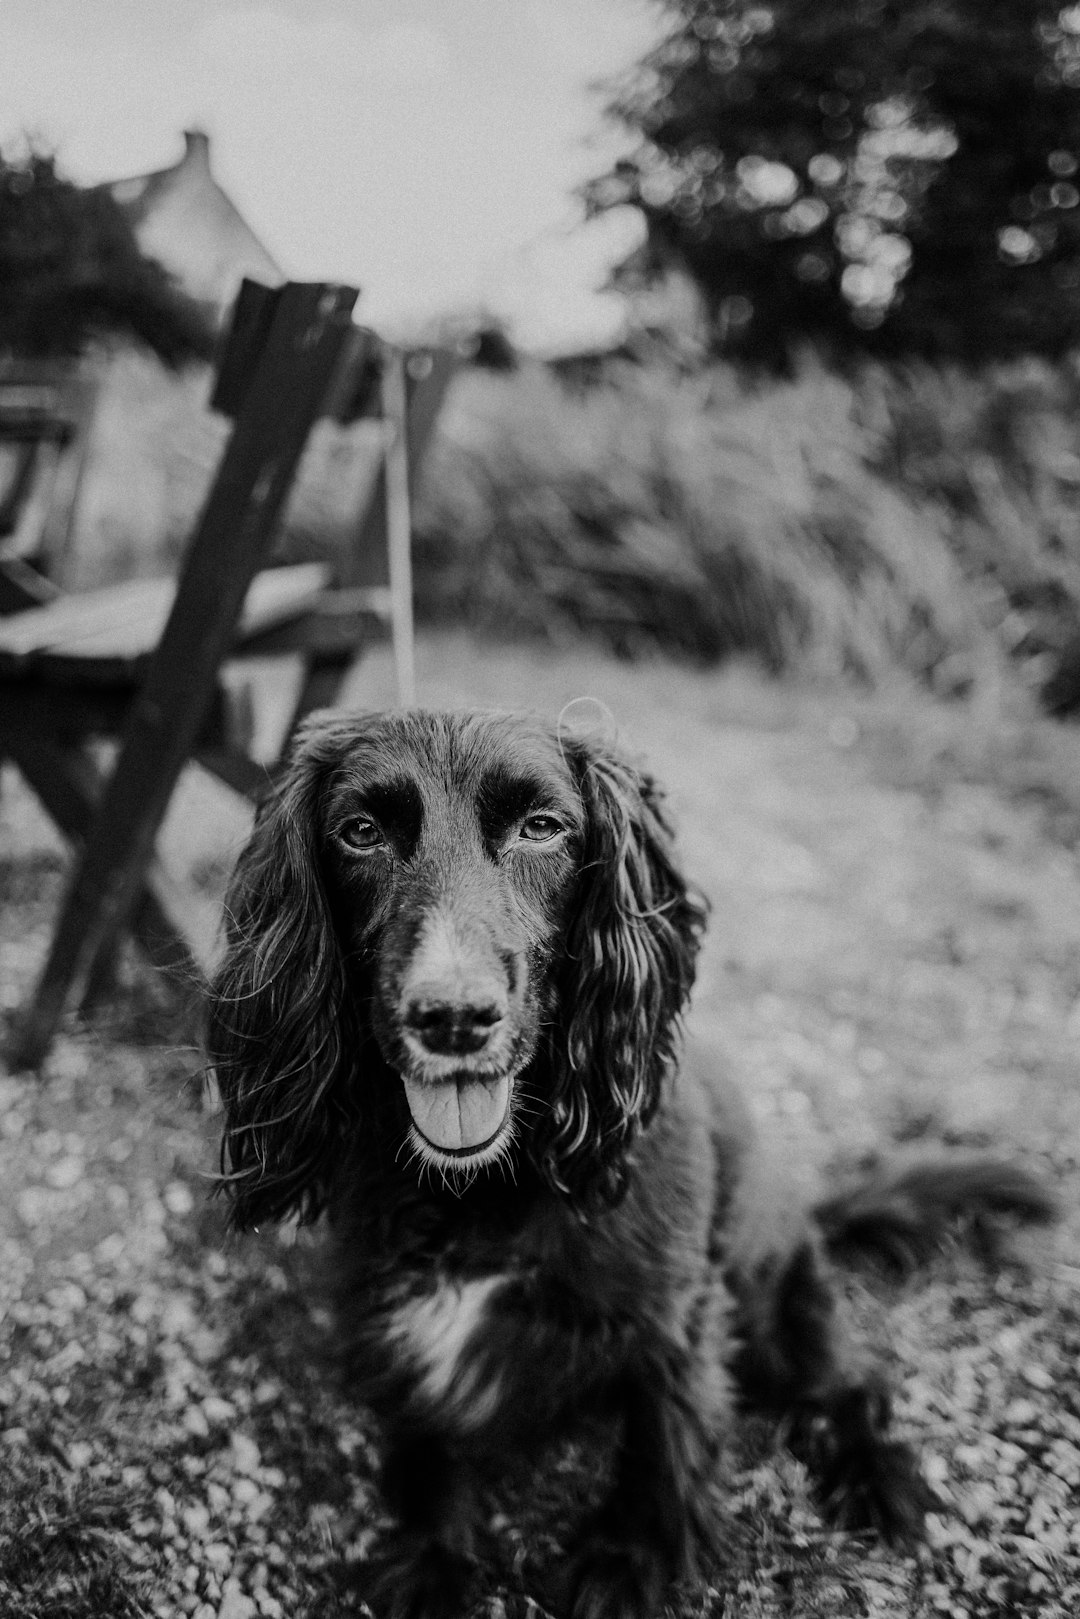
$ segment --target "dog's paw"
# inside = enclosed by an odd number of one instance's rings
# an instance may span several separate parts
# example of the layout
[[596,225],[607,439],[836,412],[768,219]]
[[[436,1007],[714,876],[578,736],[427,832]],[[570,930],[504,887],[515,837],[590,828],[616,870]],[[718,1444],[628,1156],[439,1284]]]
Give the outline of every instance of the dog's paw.
[[861,1446],[857,1452],[839,1452],[822,1470],[818,1481],[823,1514],[835,1527],[852,1530],[870,1529],[892,1545],[911,1545],[923,1537],[926,1513],[940,1503],[922,1474],[914,1450],[903,1442],[879,1439],[871,1446]]
[[814,1476],[822,1509],[828,1520],[838,1528],[874,1531],[890,1544],[908,1545],[922,1538],[926,1513],[939,1502],[921,1472],[916,1454],[907,1444],[887,1437],[890,1417],[888,1393],[878,1382],[872,1382],[846,1390],[812,1426],[802,1453]]
[[661,1610],[671,1578],[665,1559],[646,1543],[631,1543],[623,1537],[609,1534],[592,1536],[583,1543],[569,1570],[567,1610],[571,1619],[655,1619]]
[[379,1619],[462,1619],[469,1609],[469,1597],[475,1571],[470,1560],[429,1539],[400,1532],[383,1543],[369,1562],[353,1566],[351,1583],[354,1591]]

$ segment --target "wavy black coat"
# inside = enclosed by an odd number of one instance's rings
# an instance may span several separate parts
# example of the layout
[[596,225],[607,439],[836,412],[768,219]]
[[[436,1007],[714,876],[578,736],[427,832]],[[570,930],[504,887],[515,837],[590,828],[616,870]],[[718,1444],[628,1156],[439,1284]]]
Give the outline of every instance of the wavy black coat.
[[[910,1449],[891,1438],[885,1385],[848,1334],[831,1285],[822,1231],[916,1249],[957,1203],[1000,1203],[1040,1217],[1051,1207],[1040,1186],[1008,1165],[940,1165],[882,1176],[809,1210],[788,1176],[759,1149],[739,1094],[692,1054],[679,1063],[679,1023],[691,988],[706,908],[681,874],[655,783],[610,747],[515,716],[421,713],[317,718],[302,735],[286,780],[260,817],[229,894],[227,950],[211,996],[207,1044],[225,1106],[223,1169],[236,1225],[329,1212],[342,1363],[386,1428],[385,1490],[399,1526],[384,1544],[366,1594],[394,1616],[447,1616],[465,1612],[478,1547],[482,1486],[512,1459],[532,1457],[586,1416],[604,1418],[616,1439],[609,1495],[582,1531],[566,1572],[566,1604],[576,1619],[642,1619],[657,1612],[671,1583],[708,1563],[714,1539],[708,1487],[713,1460],[740,1402],[782,1415],[791,1445],[808,1461],[830,1520],[902,1538],[917,1534],[930,1497]],[[496,1045],[513,1075],[510,1106],[491,1160],[460,1167],[417,1135],[401,1078],[411,1063],[454,1063],[463,1027],[480,1055],[460,1058],[462,1075]],[[412,974],[437,917],[450,945],[442,954],[442,1054],[432,1058],[408,1027]],[[478,1033],[478,973],[495,1008]]]

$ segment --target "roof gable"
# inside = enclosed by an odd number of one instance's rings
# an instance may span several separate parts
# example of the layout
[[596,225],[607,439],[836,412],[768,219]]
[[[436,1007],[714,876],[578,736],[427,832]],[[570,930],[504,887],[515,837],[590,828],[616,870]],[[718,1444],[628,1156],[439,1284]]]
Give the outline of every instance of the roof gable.
[[177,165],[111,182],[106,187],[128,216],[142,251],[160,262],[192,297],[213,307],[220,318],[231,306],[241,281],[245,275],[275,286],[284,280],[284,273],[215,178],[211,170],[209,137],[199,129],[184,131],[185,150]]

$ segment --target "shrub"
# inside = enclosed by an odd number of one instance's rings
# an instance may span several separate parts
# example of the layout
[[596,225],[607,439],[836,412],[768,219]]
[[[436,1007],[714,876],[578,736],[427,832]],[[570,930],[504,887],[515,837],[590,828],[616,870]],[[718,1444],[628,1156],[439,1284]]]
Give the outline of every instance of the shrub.
[[961,689],[997,660],[1000,641],[986,621],[970,540],[962,544],[961,513],[944,498],[947,472],[910,448],[916,398],[938,424],[937,449],[946,441],[940,411],[947,384],[936,395],[923,376],[874,369],[852,384],[807,363],[794,381],[752,385],[724,366],[688,374],[664,367],[623,364],[592,389],[570,391],[539,365],[506,378],[469,373],[454,393],[419,513],[417,564],[419,607],[432,618],[464,617],[482,629],[548,635],[586,634],[629,656],[654,648],[708,662],[730,653],[752,654],[773,670],[797,667],[874,679],[899,666],[947,690]]

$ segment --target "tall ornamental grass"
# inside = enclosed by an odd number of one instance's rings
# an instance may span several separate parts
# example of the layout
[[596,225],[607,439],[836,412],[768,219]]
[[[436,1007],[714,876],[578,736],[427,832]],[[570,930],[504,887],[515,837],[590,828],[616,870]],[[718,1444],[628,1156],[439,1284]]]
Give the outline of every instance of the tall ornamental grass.
[[417,578],[421,613],[500,633],[593,638],[629,656],[657,650],[707,662],[734,653],[753,656],[767,667],[876,680],[899,667],[945,692],[966,690],[1013,658],[1037,679],[1080,625],[1080,440],[1073,375],[1031,362],[972,377],[958,371],[870,367],[845,380],[809,362],[792,381],[751,383],[724,366],[688,374],[671,367],[622,363],[591,386],[569,386],[547,368],[529,363],[513,374],[466,373],[451,398],[418,511]]

